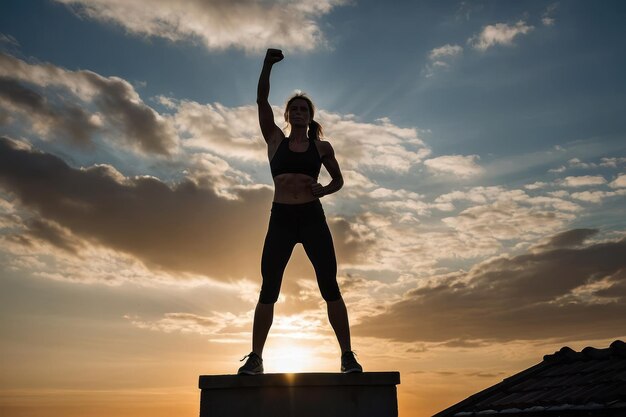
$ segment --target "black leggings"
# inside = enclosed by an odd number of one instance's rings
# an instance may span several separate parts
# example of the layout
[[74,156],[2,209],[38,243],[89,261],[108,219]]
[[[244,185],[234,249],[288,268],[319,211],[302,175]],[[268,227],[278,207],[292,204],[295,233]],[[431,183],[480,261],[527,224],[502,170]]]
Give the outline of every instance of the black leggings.
[[336,278],[337,266],[332,238],[325,217],[321,203],[318,199],[311,202],[300,204],[291,204],[273,203],[271,213],[268,230],[264,245],[261,263],[261,271],[263,279],[259,302],[265,304],[272,304],[277,302],[284,271],[296,243],[301,243],[315,270],[318,284],[323,298],[327,301],[337,301],[341,296]]

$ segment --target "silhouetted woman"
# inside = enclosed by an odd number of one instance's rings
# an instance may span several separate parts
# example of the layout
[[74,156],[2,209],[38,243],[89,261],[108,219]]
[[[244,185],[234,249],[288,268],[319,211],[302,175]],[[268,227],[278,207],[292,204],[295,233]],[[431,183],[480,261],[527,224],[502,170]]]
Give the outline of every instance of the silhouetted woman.
[[[347,311],[337,283],[337,266],[332,239],[319,198],[338,191],[343,185],[342,175],[332,147],[329,142],[320,140],[321,127],[314,119],[314,106],[309,98],[301,94],[294,95],[287,103],[284,116],[290,127],[289,138],[274,122],[274,116],[268,100],[270,88],[270,73],[273,65],[285,58],[280,50],[268,49],[258,84],[257,99],[260,127],[266,143],[275,189],[269,224],[262,255],[261,268],[263,282],[254,317],[252,343],[252,352],[244,357],[248,361],[239,369],[238,374],[263,374],[262,352],[273,320],[274,304],[278,299],[283,273],[296,243],[301,243],[314,268],[321,293],[327,304],[328,315],[341,349],[341,372],[362,372],[362,367],[357,362],[351,349],[349,325]],[[322,163],[333,180],[324,187],[317,182]]]

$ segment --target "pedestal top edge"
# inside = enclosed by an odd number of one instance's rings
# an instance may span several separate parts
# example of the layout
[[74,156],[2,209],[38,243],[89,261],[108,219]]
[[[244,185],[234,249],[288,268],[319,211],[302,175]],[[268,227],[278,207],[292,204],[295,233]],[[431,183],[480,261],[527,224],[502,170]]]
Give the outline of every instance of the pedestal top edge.
[[273,386],[318,386],[375,385],[395,385],[400,384],[400,374],[397,370],[390,372],[369,372],[344,374],[340,373],[272,373],[252,376],[246,375],[201,375],[199,378],[199,389],[243,388]]

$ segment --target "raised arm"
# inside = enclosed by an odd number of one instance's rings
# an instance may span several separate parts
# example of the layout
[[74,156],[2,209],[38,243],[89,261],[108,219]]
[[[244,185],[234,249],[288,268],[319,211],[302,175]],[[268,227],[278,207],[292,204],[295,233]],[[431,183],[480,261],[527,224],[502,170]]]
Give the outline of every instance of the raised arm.
[[275,125],[273,112],[268,100],[270,89],[270,73],[273,65],[284,58],[281,50],[275,49],[268,49],[264,61],[263,67],[260,75],[257,92],[257,101],[260,127],[264,138],[267,143],[274,141],[279,137],[282,132],[279,127]]

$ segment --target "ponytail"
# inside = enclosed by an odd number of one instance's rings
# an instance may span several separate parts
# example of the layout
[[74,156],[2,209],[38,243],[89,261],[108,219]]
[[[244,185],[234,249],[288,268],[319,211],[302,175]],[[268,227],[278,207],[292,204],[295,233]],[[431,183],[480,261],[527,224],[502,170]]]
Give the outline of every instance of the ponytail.
[[323,137],[323,130],[321,125],[317,122],[313,120],[309,123],[309,137],[315,140],[320,140],[320,137]]

